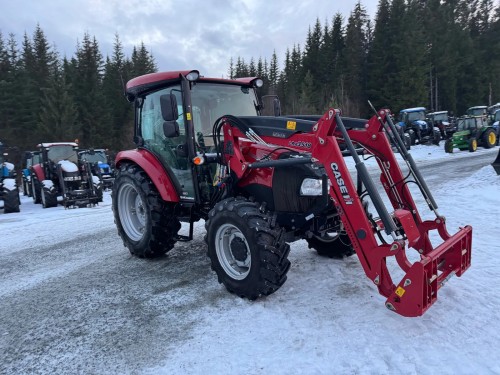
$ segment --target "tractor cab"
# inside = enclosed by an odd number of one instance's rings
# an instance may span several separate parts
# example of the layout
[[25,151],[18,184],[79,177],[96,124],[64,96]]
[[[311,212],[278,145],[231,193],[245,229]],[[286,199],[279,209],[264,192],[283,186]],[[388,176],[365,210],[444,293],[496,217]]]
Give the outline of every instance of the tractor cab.
[[436,111],[438,112],[427,113],[426,119],[428,124],[433,127],[436,127],[440,130],[442,139],[448,139],[455,130],[454,125],[449,116],[447,111]]
[[466,116],[482,116],[486,117],[488,114],[488,107],[486,106],[475,106],[468,108],[466,111]]
[[203,154],[207,155],[214,144],[213,127],[216,120],[225,115],[258,116],[261,108],[255,89],[263,84],[259,78],[223,79],[205,79],[196,71],[186,72],[169,72],[152,74],[131,80],[127,85],[128,99],[135,101],[136,114],[135,141],[139,149],[145,149],[153,155],[167,173],[175,190],[168,193],[179,197],[178,199],[185,202],[199,202],[202,195],[213,186],[208,176],[200,175],[195,163],[204,163],[200,158],[193,164],[193,160]]

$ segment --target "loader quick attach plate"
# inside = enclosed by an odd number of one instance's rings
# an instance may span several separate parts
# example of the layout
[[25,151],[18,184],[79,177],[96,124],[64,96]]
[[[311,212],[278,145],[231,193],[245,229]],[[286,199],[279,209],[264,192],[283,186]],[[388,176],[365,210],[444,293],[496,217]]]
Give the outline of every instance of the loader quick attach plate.
[[437,300],[437,292],[453,275],[460,276],[470,267],[471,259],[472,227],[466,226],[459,231],[433,250],[424,256],[420,262],[416,262],[412,265],[386,302],[386,306],[390,309],[404,316],[411,317],[420,316]]

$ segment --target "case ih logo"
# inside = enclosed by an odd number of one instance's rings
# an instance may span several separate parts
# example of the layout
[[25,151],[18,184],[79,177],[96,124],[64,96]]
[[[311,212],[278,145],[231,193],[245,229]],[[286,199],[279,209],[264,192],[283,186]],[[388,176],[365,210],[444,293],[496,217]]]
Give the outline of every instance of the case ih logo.
[[336,163],[331,163],[331,168],[333,172],[338,185],[343,198],[346,204],[350,205],[353,204],[353,199],[350,195],[348,191],[343,178]]
[[311,142],[299,141],[290,141],[289,144],[290,146],[297,147],[306,148],[310,149],[312,147],[312,143]]

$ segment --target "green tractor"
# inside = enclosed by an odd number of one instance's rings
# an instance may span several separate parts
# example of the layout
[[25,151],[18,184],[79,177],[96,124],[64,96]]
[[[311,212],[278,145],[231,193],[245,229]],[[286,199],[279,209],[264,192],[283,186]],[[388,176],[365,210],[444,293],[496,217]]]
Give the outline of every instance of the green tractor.
[[498,135],[494,128],[488,124],[487,118],[483,116],[465,116],[457,120],[457,130],[450,139],[445,142],[445,152],[452,153],[454,148],[456,147],[460,150],[468,150],[471,152],[475,152],[478,146],[482,146],[486,148],[493,148],[496,144]]

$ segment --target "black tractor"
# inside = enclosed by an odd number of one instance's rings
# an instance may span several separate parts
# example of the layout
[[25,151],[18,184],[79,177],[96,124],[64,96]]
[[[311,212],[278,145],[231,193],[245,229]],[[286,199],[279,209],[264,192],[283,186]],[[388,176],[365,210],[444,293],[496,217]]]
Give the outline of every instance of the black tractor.
[[73,207],[85,207],[89,205],[95,205],[102,200],[102,186],[98,177],[93,175],[90,163],[78,159],[78,144],[71,142],[55,142],[53,143],[42,143],[38,145],[40,156],[39,163],[31,166],[32,197],[35,203],[42,203],[44,208],[55,207],[58,203],[58,197],[61,197],[64,208]]

